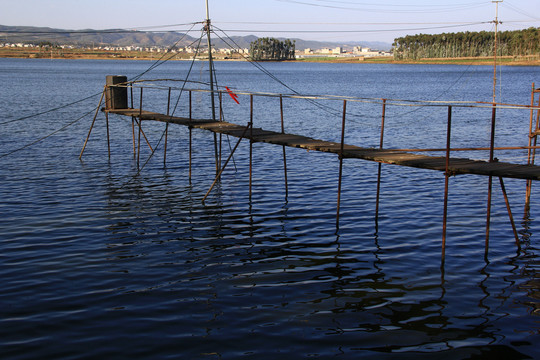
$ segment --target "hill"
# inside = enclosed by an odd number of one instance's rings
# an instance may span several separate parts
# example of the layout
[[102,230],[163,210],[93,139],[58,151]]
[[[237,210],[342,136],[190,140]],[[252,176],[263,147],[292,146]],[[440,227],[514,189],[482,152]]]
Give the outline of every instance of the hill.
[[[192,44],[199,39],[179,32],[158,32],[134,31],[121,29],[99,30],[88,29],[80,30],[69,30],[44,27],[16,26],[8,26],[0,25],[0,43],[28,43],[37,44],[44,42],[61,45],[91,46],[106,45],[155,47],[169,47],[182,39],[177,45],[182,47]],[[379,50],[390,50],[391,44],[381,42],[344,42],[346,43],[312,41],[300,39],[290,39],[296,41],[296,50],[327,48],[334,48],[340,46],[347,49],[357,46],[369,47]],[[253,35],[247,36],[232,36],[230,44],[235,44],[241,48],[249,48],[249,44],[259,38]],[[213,43],[216,48],[230,47],[218,38],[213,38]]]

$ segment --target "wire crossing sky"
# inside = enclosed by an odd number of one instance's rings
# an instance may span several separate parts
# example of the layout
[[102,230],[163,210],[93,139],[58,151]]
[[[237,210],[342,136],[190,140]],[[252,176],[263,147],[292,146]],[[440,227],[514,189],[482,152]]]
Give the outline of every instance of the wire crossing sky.
[[[248,35],[286,37],[326,41],[377,41],[392,42],[397,37],[422,33],[433,33],[471,31],[493,31],[496,5],[490,0],[320,0],[209,0],[211,21],[230,35]],[[163,31],[175,30],[186,31],[191,25],[184,25],[204,20],[206,13],[204,0],[10,0],[0,0],[0,25],[52,27],[71,30],[92,29],[125,29]],[[499,5],[499,31],[516,30],[531,27],[540,27],[540,0],[503,0]]]

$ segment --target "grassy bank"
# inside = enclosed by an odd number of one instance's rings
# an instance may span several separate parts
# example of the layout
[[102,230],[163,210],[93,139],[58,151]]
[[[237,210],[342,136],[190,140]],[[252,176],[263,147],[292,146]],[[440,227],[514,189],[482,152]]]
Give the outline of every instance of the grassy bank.
[[[193,54],[182,53],[174,54],[167,54],[154,52],[134,51],[114,51],[98,50],[46,48],[42,49],[36,48],[0,48],[0,57],[7,58],[33,58],[56,59],[126,59],[149,60],[157,60],[163,58],[174,60],[189,60]],[[301,58],[294,61],[304,62],[345,63],[355,63],[359,64],[366,63],[393,64],[445,64],[468,65],[493,65],[493,57],[461,58],[423,59],[415,60],[395,60],[391,57],[311,57],[309,58]],[[517,57],[501,57],[496,60],[499,65],[517,65],[540,66],[540,55],[535,56]],[[237,54],[234,57],[218,54],[213,57],[217,60],[242,60],[243,58]]]

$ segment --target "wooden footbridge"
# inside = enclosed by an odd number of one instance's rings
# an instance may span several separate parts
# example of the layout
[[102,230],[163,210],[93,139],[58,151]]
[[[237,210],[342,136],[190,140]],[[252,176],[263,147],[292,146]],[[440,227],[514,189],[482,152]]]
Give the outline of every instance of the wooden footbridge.
[[[82,157],[104,97],[106,104],[104,110],[107,122],[107,136],[109,136],[108,123],[108,114],[114,114],[131,117],[133,126],[133,149],[138,158],[140,152],[141,134],[146,137],[141,125],[142,121],[156,121],[166,123],[165,138],[165,160],[167,145],[167,130],[170,123],[186,126],[190,129],[190,181],[191,179],[191,129],[200,129],[209,131],[215,134],[225,134],[239,139],[224,165],[218,157],[216,144],[216,179],[202,200],[204,201],[221,175],[242,139],[250,140],[250,198],[252,178],[252,143],[259,142],[280,145],[283,149],[286,190],[287,188],[287,176],[285,148],[290,147],[337,154],[340,159],[336,225],[339,229],[340,198],[342,177],[343,159],[350,158],[379,162],[379,168],[377,194],[376,220],[378,216],[378,205],[382,163],[440,171],[445,173],[445,185],[443,228],[442,259],[444,263],[449,182],[449,177],[460,174],[475,174],[489,177],[486,235],[486,257],[488,251],[491,204],[492,178],[498,177],[505,200],[517,247],[520,248],[520,241],[513,218],[503,178],[512,178],[527,180],[526,201],[526,213],[528,209],[531,192],[531,181],[540,179],[540,166],[534,165],[537,143],[537,137],[540,133],[540,99],[535,99],[540,92],[533,84],[531,95],[531,104],[527,106],[511,105],[527,109],[530,113],[530,121],[528,146],[498,148],[494,147],[496,114],[497,109],[509,106],[501,104],[483,104],[492,108],[491,134],[491,147],[485,148],[453,149],[450,142],[452,127],[452,105],[448,105],[447,132],[446,148],[436,149],[413,149],[409,151],[383,148],[386,100],[381,99],[382,108],[380,148],[366,148],[344,143],[345,136],[347,99],[342,99],[343,105],[341,136],[341,142],[331,142],[285,132],[283,122],[283,97],[279,95],[281,107],[281,132],[270,131],[253,127],[253,94],[243,93],[250,96],[250,120],[245,126],[223,121],[217,121],[214,113],[213,119],[197,119],[191,116],[191,90],[189,117],[174,116],[169,114],[171,91],[169,87],[167,114],[142,110],[142,86],[140,92],[140,108],[133,108],[133,83],[128,83],[126,77],[107,77],[107,83],[95,114],[94,119],[80,155]],[[528,153],[527,164],[518,164],[498,161],[494,156],[494,150],[526,149]],[[476,150],[489,151],[489,160],[485,161],[451,157],[450,154],[460,150]],[[434,152],[443,151],[446,156],[437,156],[417,154],[419,152]],[[127,89],[131,89],[131,108],[127,104]],[[221,94],[226,92],[217,90],[210,91],[213,104],[214,93],[218,93],[221,101]],[[138,145],[136,145],[135,124],[139,127]]]

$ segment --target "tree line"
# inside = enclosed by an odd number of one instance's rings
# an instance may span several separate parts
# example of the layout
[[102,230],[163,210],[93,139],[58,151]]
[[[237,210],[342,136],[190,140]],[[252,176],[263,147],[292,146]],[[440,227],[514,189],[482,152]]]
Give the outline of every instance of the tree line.
[[[485,57],[494,55],[494,33],[485,31],[479,32],[470,32],[447,33],[432,35],[423,34],[415,35],[411,35],[395,39],[393,45],[394,58],[397,60],[415,60],[423,58],[444,58],[467,57]],[[540,54],[540,28],[532,28],[522,30],[498,32],[497,56],[515,56],[536,55]]]
[[263,61],[265,60],[270,61],[295,60],[295,42],[288,39],[281,41],[275,38],[267,38],[260,38],[250,43],[250,56],[252,60],[259,61]]

